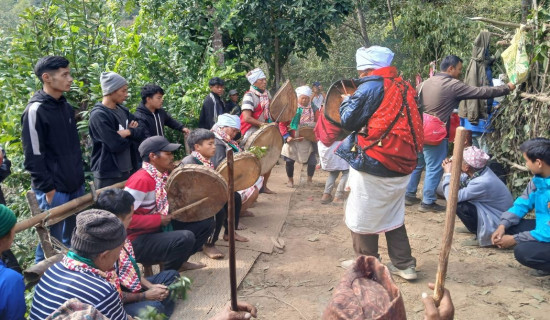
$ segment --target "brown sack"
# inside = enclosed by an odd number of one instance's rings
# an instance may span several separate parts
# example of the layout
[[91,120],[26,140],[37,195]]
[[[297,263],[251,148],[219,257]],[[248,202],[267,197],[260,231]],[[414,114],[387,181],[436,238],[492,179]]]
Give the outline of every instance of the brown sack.
[[388,320],[402,320],[406,319],[406,315],[404,303],[399,289],[393,281],[387,267],[380,263],[375,257],[369,256],[360,256],[344,276],[336,288],[332,298],[323,315],[323,320],[361,320],[365,319]]

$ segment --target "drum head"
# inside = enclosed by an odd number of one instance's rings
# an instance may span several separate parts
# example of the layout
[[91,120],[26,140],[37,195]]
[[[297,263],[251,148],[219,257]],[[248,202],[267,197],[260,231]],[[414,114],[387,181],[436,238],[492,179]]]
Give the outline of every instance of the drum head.
[[275,165],[279,159],[284,142],[279,130],[277,123],[272,123],[262,127],[249,137],[245,145],[245,149],[248,150],[252,147],[268,147],[266,154],[260,159],[261,167],[261,175],[262,175],[270,171]]
[[201,165],[187,164],[176,168],[170,175],[167,181],[166,189],[170,206],[170,212],[176,220],[184,222],[191,222],[200,221],[212,217],[221,210],[227,201],[228,188],[226,182],[222,176],[212,169]]
[[299,135],[299,137],[304,137],[305,139],[310,141],[316,143],[317,141],[314,131],[314,127],[308,126],[300,126],[298,131]]
[[353,79],[347,79],[338,81],[332,84],[327,93],[324,112],[326,118],[332,123],[337,126],[341,127],[341,121],[339,109],[341,104],[343,100],[342,95],[347,94],[351,95],[357,90],[357,85],[353,81]]
[[[244,190],[254,185],[259,178],[261,165],[259,159],[253,154],[249,152],[240,152],[234,154],[234,190],[237,191]],[[220,163],[216,171],[221,175],[226,182],[228,182],[228,178],[227,159],[226,159]]]
[[278,90],[270,104],[269,108],[272,120],[276,122],[282,122],[291,121],[295,115],[297,111],[298,105],[297,101],[297,97],[293,87],[288,79],[279,90]]

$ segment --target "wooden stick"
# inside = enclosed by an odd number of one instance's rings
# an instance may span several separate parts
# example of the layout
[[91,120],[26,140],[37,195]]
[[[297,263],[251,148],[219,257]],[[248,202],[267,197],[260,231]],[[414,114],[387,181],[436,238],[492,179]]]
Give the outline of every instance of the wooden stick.
[[26,289],[30,288],[38,283],[41,277],[49,267],[58,262],[61,261],[64,255],[63,253],[59,253],[46,259],[36,264],[35,264],[23,271],[23,274],[26,281]]
[[172,213],[171,212],[172,217],[177,217],[187,211],[201,204],[207,200],[208,200],[209,197],[205,197],[193,203],[182,208],[178,209]]
[[231,307],[233,311],[238,311],[237,298],[236,260],[235,251],[235,214],[234,191],[234,167],[233,150],[229,149],[227,152],[228,185],[228,220],[229,252],[229,265],[230,277],[231,299]]
[[[36,226],[36,230],[38,234],[41,246],[44,253],[45,258],[49,258],[55,255],[56,253],[50,241],[49,236],[48,230],[42,226]],[[39,205],[36,198],[35,192],[31,190],[31,191],[27,192],[26,197],[32,216],[34,217],[40,214],[41,212]]]
[[[64,204],[41,213],[28,219],[18,222],[15,227],[15,231],[16,233],[32,227],[44,222],[46,226],[54,224],[61,221],[74,214],[86,209],[88,207],[93,204],[93,198],[91,192],[78,198],[72,200]],[[106,189],[115,188],[123,189],[126,181],[118,183],[95,191],[97,195]]]
[[520,93],[521,98],[536,100],[540,102],[546,103],[550,103],[550,97],[546,95],[540,94],[533,94],[522,92],[524,93]]
[[449,194],[447,198],[446,215],[446,219],[441,251],[439,257],[438,268],[437,272],[433,298],[437,307],[439,305],[443,296],[449,256],[451,248],[453,237],[456,216],[456,212],[458,196],[458,192],[460,185],[461,166],[463,158],[463,154],[467,130],[463,127],[458,127],[456,131],[453,154]]

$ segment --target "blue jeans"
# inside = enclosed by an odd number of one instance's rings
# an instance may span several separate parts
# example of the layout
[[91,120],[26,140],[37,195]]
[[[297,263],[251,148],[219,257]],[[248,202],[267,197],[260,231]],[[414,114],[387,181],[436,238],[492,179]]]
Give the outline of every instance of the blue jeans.
[[422,202],[425,204],[431,204],[435,202],[437,198],[436,195],[436,190],[439,184],[443,174],[442,162],[446,158],[448,151],[448,139],[444,139],[439,145],[431,146],[433,145],[424,145],[424,152],[423,150],[426,171],[425,176]]
[[[47,203],[46,195],[43,191],[32,189],[35,193],[39,207],[43,211],[59,206],[83,195],[84,193],[84,184],[77,191],[70,193],[65,193],[56,191],[52,200],[51,203]],[[66,246],[70,249],[72,233],[76,225],[76,215],[72,215],[64,220],[49,227],[49,231],[51,235],[62,242]],[[44,254],[40,244],[37,245],[35,256],[35,264],[45,259]]]
[[422,172],[424,169],[425,165],[424,156],[422,152],[421,152],[417,154],[417,164],[416,168],[412,171],[411,177],[406,189],[406,196],[411,197],[416,197],[417,189],[421,178]]
[[[142,301],[133,303],[125,304],[123,306],[127,314],[133,317],[139,316],[140,311],[148,306],[151,306],[156,309],[159,314],[165,314],[169,319],[173,312],[175,306],[175,302],[168,297],[162,301]],[[171,284],[179,275],[178,271],[172,270],[165,270],[155,275],[145,278],[149,281],[154,284],[163,284],[167,286]]]

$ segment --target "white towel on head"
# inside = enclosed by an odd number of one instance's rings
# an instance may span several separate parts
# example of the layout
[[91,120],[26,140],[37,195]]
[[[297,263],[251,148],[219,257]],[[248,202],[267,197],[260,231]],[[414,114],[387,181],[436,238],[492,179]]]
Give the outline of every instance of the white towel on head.
[[216,124],[214,125],[217,127],[229,127],[237,129],[239,129],[240,131],[241,123],[239,116],[227,114],[223,114],[218,116],[218,120]]
[[306,86],[301,86],[295,89],[295,91],[297,95],[298,99],[301,95],[307,95],[305,96],[311,97],[312,95],[312,90],[309,86],[305,85]]
[[362,47],[357,50],[356,54],[357,70],[377,69],[390,66],[394,56],[394,53],[389,49],[385,47],[376,46],[372,46],[368,48]]
[[246,76],[250,84],[253,85],[257,80],[266,78],[265,74],[259,67],[248,72]]

